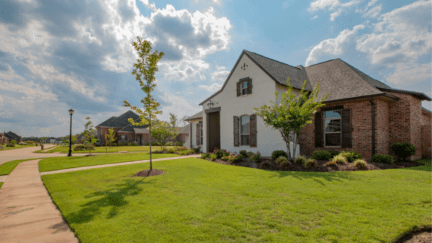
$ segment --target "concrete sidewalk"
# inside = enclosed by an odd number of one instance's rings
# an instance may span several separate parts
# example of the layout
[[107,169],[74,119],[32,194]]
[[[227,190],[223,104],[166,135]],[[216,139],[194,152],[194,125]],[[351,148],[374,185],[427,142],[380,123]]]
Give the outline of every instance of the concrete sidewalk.
[[63,219],[59,211],[53,203],[41,180],[38,168],[38,164],[39,160],[33,160],[20,163],[8,177],[0,190],[0,242],[6,242],[10,243],[19,242],[39,242],[43,243],[54,242],[79,242],[67,224]]

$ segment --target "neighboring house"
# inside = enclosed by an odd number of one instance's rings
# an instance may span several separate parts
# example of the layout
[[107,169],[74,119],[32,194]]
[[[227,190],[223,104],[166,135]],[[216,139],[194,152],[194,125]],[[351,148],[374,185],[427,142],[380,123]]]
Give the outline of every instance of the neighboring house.
[[184,145],[187,141],[189,136],[190,126],[189,124],[178,128],[179,134],[176,139],[177,141],[183,143]]
[[420,92],[394,89],[358,70],[340,59],[334,59],[307,67],[300,66],[294,67],[249,51],[243,51],[220,90],[202,102],[203,111],[187,119],[192,125],[190,147],[202,146],[204,152],[213,151],[214,148],[221,148],[233,152],[244,150],[255,152],[259,151],[264,156],[270,156],[274,150],[287,150],[279,132],[271,127],[267,127],[263,120],[254,114],[254,107],[260,107],[273,101],[275,91],[286,92],[286,79],[290,78],[292,86],[297,94],[306,79],[306,90],[311,91],[316,84],[320,84],[319,97],[329,94],[324,107],[320,108],[313,118],[313,123],[308,125],[301,130],[299,140],[301,155],[311,155],[313,151],[326,149],[339,151],[352,150],[359,152],[368,160],[374,153],[391,154],[390,145],[396,142],[410,142],[416,146],[417,154],[410,159],[422,158],[422,151],[430,151],[430,145],[421,142],[424,136],[430,136],[431,113],[420,106],[423,99],[431,102],[431,98]]
[[[100,124],[96,126],[97,132],[97,137],[101,143],[101,144],[105,144],[105,134],[109,132],[110,127],[113,129],[117,139],[116,142],[119,143],[135,142],[140,145],[144,145],[150,141],[155,141],[155,138],[149,138],[149,133],[148,126],[132,126],[127,119],[132,118],[136,122],[141,121],[138,115],[130,110],[117,117],[112,117],[108,119]],[[180,133],[180,139],[187,135]],[[183,131],[186,129],[179,129],[179,130]]]
[[55,143],[56,139],[57,138],[51,137],[44,140],[46,141],[43,142],[48,143]]
[[76,136],[75,144],[76,142],[76,144],[79,143],[83,143],[88,139],[82,134],[80,134]]
[[4,134],[5,133],[0,133],[0,145],[3,144],[7,144],[9,140],[8,139]]
[[202,130],[203,126],[202,125],[203,115],[203,111],[201,111],[186,119],[184,120],[188,122],[189,122],[189,135],[184,145],[189,148],[196,148],[197,146],[201,146],[202,148],[203,140],[203,134]]
[[2,133],[4,134],[2,135],[8,139],[8,141],[14,140],[18,143],[23,141],[22,140],[21,136],[18,135],[10,131],[9,132],[5,133],[7,132]]
[[55,143],[59,144],[63,143],[63,142],[62,138],[56,138],[54,142]]

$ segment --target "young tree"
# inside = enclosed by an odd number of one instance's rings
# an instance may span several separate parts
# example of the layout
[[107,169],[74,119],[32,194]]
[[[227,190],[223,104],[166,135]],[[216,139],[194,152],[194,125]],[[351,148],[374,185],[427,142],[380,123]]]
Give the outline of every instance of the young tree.
[[107,148],[108,144],[111,146],[113,142],[117,140],[116,136],[114,132],[113,128],[109,128],[109,133],[105,133],[105,138],[106,152],[107,154]]
[[177,127],[178,120],[176,115],[172,113],[169,113],[170,117],[171,136],[172,141],[173,140],[179,135],[178,126]]
[[[74,144],[77,139],[77,136],[76,135],[72,135],[72,140],[71,138],[72,144]],[[65,137],[66,143],[69,143],[70,139],[70,135],[68,135]]]
[[[156,82],[155,74],[158,70],[157,63],[164,56],[164,52],[152,51],[151,42],[138,37],[137,36],[137,41],[132,43],[133,46],[137,52],[139,57],[134,65],[134,68],[132,74],[139,83],[143,92],[147,95],[140,101],[143,105],[144,109],[133,106],[128,102],[124,100],[124,106],[129,107],[140,115],[140,122],[134,122],[132,118],[128,119],[132,125],[139,126],[143,126],[148,125],[149,133],[149,137],[153,137],[152,128],[157,115],[163,113],[157,110],[160,104],[154,99],[151,93],[156,86],[155,80]],[[152,169],[152,160],[151,141],[150,144],[150,172]]]
[[96,130],[95,130],[92,122],[90,119],[90,117],[86,117],[87,122],[85,125],[85,129],[83,133],[81,134],[84,135],[86,137],[86,141],[84,143],[85,145],[90,144],[92,145],[88,147],[90,147],[89,150],[90,150],[89,153],[91,156],[91,151],[93,147],[93,145],[97,143],[98,139],[95,139],[96,134]]
[[[298,138],[301,128],[312,123],[312,114],[317,111],[318,108],[324,106],[323,102],[327,99],[328,94],[318,101],[317,97],[319,92],[319,84],[317,84],[311,93],[305,91],[306,81],[303,83],[302,88],[298,95],[294,94],[289,77],[287,80],[287,91],[282,94],[280,103],[277,103],[279,95],[277,91],[275,93],[275,101],[270,101],[273,105],[264,105],[259,108],[254,108],[255,114],[261,117],[268,127],[270,125],[279,130],[286,144],[289,159],[294,159],[295,157]],[[291,155],[290,148],[290,136],[293,144],[293,155]],[[294,133],[294,137],[289,135]]]
[[153,130],[152,137],[156,139],[157,143],[161,146],[163,151],[166,150],[166,146],[167,142],[165,142],[169,139],[174,139],[178,134],[178,133],[175,128],[176,127],[173,128],[172,124],[164,121],[158,121],[154,126]]

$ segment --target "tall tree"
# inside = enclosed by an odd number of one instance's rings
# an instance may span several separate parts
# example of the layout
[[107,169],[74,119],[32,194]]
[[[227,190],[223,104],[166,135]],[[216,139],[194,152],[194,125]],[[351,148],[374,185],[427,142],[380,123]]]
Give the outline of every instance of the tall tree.
[[[157,64],[164,54],[163,52],[153,51],[152,50],[151,42],[138,37],[137,36],[137,41],[132,43],[133,47],[137,52],[139,57],[134,65],[132,73],[141,86],[141,90],[147,95],[140,101],[143,105],[143,109],[133,106],[128,102],[124,100],[124,106],[129,107],[137,113],[138,113],[141,121],[136,122],[131,118],[127,119],[131,124],[137,126],[148,126],[150,139],[152,136],[152,128],[158,114],[162,114],[162,112],[157,110],[160,105],[151,94],[156,86],[156,80],[155,75],[158,70]],[[151,141],[150,144],[150,172],[152,169],[152,160]]]
[[[287,80],[287,90],[282,94],[280,103],[277,103],[279,95],[277,91],[275,93],[275,101],[270,101],[272,105],[264,105],[258,108],[254,108],[255,114],[261,117],[268,127],[270,125],[279,130],[286,144],[289,159],[294,159],[295,157],[298,138],[301,128],[312,123],[312,115],[316,112],[318,108],[324,106],[323,102],[327,99],[328,94],[318,100],[319,84],[315,86],[312,92],[305,91],[306,82],[305,80],[298,95],[293,92],[293,88],[291,85],[289,77]],[[290,139],[293,144],[293,153],[291,156],[290,147]],[[294,134],[294,136],[290,136],[290,134]]]

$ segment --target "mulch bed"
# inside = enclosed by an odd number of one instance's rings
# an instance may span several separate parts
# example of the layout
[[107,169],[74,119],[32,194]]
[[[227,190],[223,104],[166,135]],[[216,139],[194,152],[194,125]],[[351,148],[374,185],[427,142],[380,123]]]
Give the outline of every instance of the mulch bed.
[[[214,160],[213,162],[221,164],[247,167],[254,168],[270,170],[281,171],[281,170],[288,171],[300,171],[321,172],[344,171],[374,170],[391,169],[404,168],[409,167],[420,166],[424,165],[419,163],[408,161],[400,162],[396,162],[393,164],[388,164],[373,162],[368,162],[366,168],[367,169],[359,169],[352,163],[348,163],[344,165],[328,166],[324,165],[329,161],[323,160],[316,160],[318,166],[315,168],[306,168],[302,165],[292,163],[292,167],[288,169],[281,169],[273,160],[269,159],[264,159],[257,163],[244,159],[242,161],[232,164],[226,161],[219,159]],[[206,160],[211,161],[208,157]]]
[[133,175],[136,177],[146,177],[160,175],[165,174],[166,172],[161,170],[155,169],[151,170],[144,170],[139,172]]
[[422,228],[419,229],[410,231],[405,234],[395,241],[395,243],[428,243],[432,242],[432,226],[428,227]]

